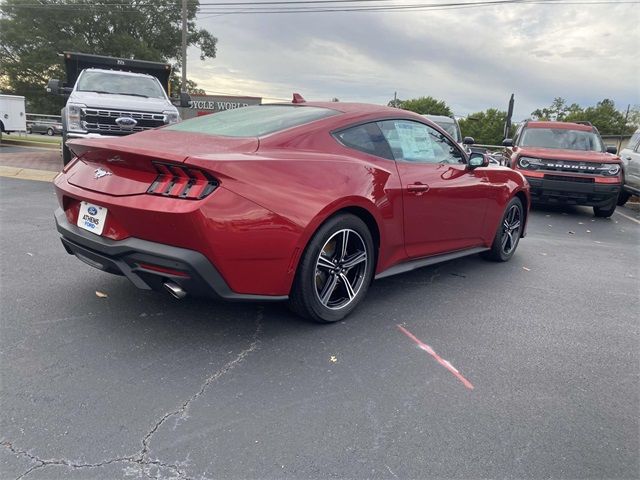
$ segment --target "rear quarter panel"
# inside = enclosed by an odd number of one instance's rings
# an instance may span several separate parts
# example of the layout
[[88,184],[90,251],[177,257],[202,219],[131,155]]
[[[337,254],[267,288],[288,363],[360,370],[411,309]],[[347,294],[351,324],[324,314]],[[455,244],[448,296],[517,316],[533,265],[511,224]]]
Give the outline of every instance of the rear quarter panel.
[[[188,163],[207,169],[219,178],[221,186],[259,205],[299,228],[300,234],[291,252],[294,273],[303,250],[317,228],[333,214],[344,208],[355,207],[366,210],[375,220],[379,228],[380,242],[378,270],[384,269],[405,257],[402,228],[402,218],[401,187],[394,162],[372,157],[368,159],[356,159],[338,155],[313,152],[287,152],[281,150],[277,152],[260,151],[260,155],[246,155],[228,156],[223,160],[214,157],[189,159]],[[215,205],[211,202],[211,214],[215,216]]]

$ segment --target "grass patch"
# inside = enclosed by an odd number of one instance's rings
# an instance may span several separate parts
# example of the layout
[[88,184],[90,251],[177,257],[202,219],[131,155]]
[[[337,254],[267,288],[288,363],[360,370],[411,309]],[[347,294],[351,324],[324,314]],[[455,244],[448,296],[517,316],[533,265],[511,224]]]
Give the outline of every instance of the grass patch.
[[34,143],[60,144],[62,140],[62,137],[51,137],[44,135],[30,135],[26,136],[10,135],[2,134],[2,141],[9,141],[7,142],[16,141]]
[[44,141],[32,141],[31,139],[19,138],[20,137],[9,138],[5,135],[2,135],[0,143],[7,145],[24,146],[28,146],[45,148],[50,149],[59,149],[60,147],[61,140],[55,141],[48,139]]

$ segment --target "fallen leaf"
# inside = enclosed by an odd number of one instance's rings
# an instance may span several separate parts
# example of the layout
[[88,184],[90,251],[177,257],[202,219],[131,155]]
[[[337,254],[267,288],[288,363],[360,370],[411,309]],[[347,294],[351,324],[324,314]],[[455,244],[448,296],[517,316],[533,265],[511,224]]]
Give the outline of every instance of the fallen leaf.
[[98,298],[106,298],[109,296],[105,293],[100,291],[96,291],[95,293]]
[[337,357],[333,355],[331,357],[330,355],[330,360],[332,363],[336,363],[337,361]]
[[572,235],[576,233],[572,231],[568,231],[569,234]]
[[530,268],[525,267],[521,267],[524,269],[522,270],[529,271],[530,271]]

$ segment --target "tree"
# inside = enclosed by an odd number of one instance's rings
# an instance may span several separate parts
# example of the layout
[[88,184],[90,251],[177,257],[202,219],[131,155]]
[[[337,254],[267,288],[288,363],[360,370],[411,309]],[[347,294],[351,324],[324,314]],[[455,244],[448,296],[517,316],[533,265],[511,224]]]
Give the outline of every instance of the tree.
[[428,96],[429,97],[423,97],[407,100],[391,100],[387,105],[412,111],[423,115],[427,114],[436,115],[451,116],[454,114],[444,101],[440,101],[432,97]]
[[[20,0],[1,0],[0,8],[0,84],[8,85],[7,91],[26,96],[31,109],[43,113],[57,113],[64,102],[59,98],[47,95],[44,89],[49,78],[63,78],[64,72],[59,52],[70,51],[144,60],[168,62],[181,65],[181,4],[175,0],[120,0],[116,2],[109,0],[55,0],[39,3]],[[200,59],[215,58],[217,39],[208,31],[196,27],[195,19],[199,4],[199,0],[189,0],[188,5],[188,31],[187,42],[200,48]]]
[[397,98],[394,98],[388,102],[387,106],[395,108],[401,108],[402,103],[403,101]]
[[589,107],[578,113],[565,116],[565,121],[589,121],[598,129],[601,134],[608,135],[616,135],[622,132],[627,133],[634,132],[632,127],[625,128],[625,115],[616,110],[614,102],[609,99],[605,99],[597,103],[596,107]]
[[605,98],[594,106],[583,108],[575,103],[568,106],[563,98],[559,97],[552,102],[551,106],[535,110],[532,114],[533,119],[538,120],[567,121],[567,122],[584,121],[589,121],[603,134],[607,135],[625,133],[632,133],[634,130],[634,111],[630,111],[630,119],[625,128],[625,114],[616,109],[614,101]]
[[[170,88],[172,95],[181,92],[181,76],[177,73],[177,66],[172,72],[169,82],[170,82]],[[187,79],[187,91],[192,95],[206,95],[206,91],[198,87],[195,81]]]
[[[472,136],[477,143],[485,145],[501,145],[503,138],[504,126],[508,112],[498,110],[491,108],[483,112],[478,112],[471,114],[467,117],[459,120],[459,123],[463,136]],[[514,126],[511,130],[515,130]]]
[[555,98],[550,106],[540,109],[535,110],[531,115],[535,120],[556,121],[565,121],[567,115],[581,115],[582,109],[578,104],[574,103],[570,105],[566,105],[566,100],[561,97]]

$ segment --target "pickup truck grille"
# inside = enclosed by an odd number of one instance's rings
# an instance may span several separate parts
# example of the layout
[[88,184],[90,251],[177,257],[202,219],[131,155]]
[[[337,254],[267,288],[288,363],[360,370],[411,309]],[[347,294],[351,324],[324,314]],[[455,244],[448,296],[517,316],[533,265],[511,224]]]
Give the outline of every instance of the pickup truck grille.
[[[82,118],[83,124],[87,131],[91,133],[103,133],[113,135],[125,135],[158,127],[165,125],[165,115],[156,113],[114,110],[82,108]],[[132,127],[121,126],[116,123],[116,119],[126,117],[131,118],[137,121],[136,125]]]
[[541,164],[537,165],[539,170],[547,171],[571,173],[590,174],[599,174],[604,169],[609,168],[599,163],[580,162],[574,161],[540,159]]

